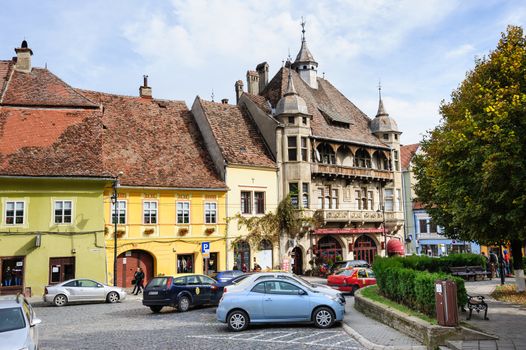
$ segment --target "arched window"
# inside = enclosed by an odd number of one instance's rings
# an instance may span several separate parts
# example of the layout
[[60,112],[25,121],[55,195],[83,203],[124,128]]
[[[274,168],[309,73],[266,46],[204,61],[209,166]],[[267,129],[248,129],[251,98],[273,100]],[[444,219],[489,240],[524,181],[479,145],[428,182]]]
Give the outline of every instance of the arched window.
[[389,162],[387,158],[384,153],[380,151],[376,151],[374,154],[373,158],[374,160],[374,165],[376,169],[383,170],[389,170]]
[[245,241],[239,241],[234,248],[234,270],[240,270],[245,272],[251,270],[250,263],[250,245]]
[[259,245],[259,250],[272,250],[272,244],[269,240],[265,239],[262,239]]
[[328,164],[336,164],[336,160],[335,153],[331,146],[327,143],[323,143],[317,148],[320,154],[321,162],[321,163]]
[[356,153],[354,159],[354,165],[355,167],[366,168],[370,168],[372,167],[371,162],[371,158],[369,154],[365,149],[361,148],[356,151]]

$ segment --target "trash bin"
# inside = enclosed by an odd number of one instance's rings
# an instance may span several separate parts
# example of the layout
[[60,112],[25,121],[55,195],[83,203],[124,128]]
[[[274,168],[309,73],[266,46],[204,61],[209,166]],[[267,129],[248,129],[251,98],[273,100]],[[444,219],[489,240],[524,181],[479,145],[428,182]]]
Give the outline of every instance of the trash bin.
[[435,297],[437,321],[439,325],[453,327],[458,325],[458,316],[457,293],[457,289],[456,285],[453,281],[445,280],[437,280],[435,283]]

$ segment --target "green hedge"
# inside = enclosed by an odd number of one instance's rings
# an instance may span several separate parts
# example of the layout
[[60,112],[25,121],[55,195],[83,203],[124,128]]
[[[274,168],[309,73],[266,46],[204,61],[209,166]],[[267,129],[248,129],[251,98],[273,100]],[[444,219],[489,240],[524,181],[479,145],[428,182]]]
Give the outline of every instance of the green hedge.
[[[404,258],[398,257],[384,258],[376,257],[373,269],[375,271],[377,283],[381,294],[386,297],[392,300],[433,317],[435,316],[435,280],[453,280],[457,286],[457,302],[459,306],[465,305],[467,301],[467,295],[463,279],[461,278],[452,276],[443,272],[431,272],[424,269],[427,268],[438,270],[437,266],[444,270],[448,266],[456,266],[451,264],[452,262],[465,261],[461,259],[452,259],[445,262],[434,262],[441,259],[435,259],[424,257],[412,257]],[[428,259],[435,260],[431,263]]]

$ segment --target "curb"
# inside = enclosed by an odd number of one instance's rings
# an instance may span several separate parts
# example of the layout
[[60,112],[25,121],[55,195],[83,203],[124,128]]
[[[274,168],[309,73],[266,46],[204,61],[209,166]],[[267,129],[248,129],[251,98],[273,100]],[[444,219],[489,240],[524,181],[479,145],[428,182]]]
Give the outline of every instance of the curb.
[[346,323],[342,321],[342,326],[346,333],[358,341],[361,345],[370,350],[427,350],[427,347],[423,345],[402,345],[398,346],[394,345],[384,345],[376,344],[367,339],[360,334]]

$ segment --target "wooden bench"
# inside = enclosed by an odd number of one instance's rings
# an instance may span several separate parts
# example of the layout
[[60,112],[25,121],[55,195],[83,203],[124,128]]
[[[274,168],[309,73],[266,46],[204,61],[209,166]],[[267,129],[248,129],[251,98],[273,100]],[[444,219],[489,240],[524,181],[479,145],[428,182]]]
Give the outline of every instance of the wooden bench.
[[452,275],[455,276],[461,277],[468,280],[472,280],[476,281],[477,280],[484,279],[488,276],[491,280],[491,272],[485,271],[482,266],[464,266],[460,267],[448,267]]
[[484,311],[484,320],[490,320],[487,316],[488,306],[486,302],[484,300],[484,296],[472,296],[468,295],[468,299],[467,306],[469,310],[469,314],[466,320],[470,320],[472,315],[472,311],[475,310],[478,314],[480,311]]

